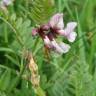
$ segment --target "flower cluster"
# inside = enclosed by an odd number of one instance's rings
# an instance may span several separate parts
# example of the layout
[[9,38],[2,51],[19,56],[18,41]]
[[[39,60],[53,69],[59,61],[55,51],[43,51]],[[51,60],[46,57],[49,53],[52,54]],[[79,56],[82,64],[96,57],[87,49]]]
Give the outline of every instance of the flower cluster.
[[53,50],[58,53],[62,53],[60,54],[68,52],[70,48],[70,45],[62,42],[59,42],[57,43],[56,39],[58,35],[64,36],[69,42],[74,42],[76,38],[77,35],[75,31],[74,33],[74,30],[77,25],[77,23],[75,22],[69,22],[66,27],[64,27],[63,16],[63,14],[62,13],[58,13],[54,15],[47,24],[43,25],[38,28],[34,28],[32,31],[32,35],[35,36],[37,34],[39,34],[42,39],[43,40],[46,47]]

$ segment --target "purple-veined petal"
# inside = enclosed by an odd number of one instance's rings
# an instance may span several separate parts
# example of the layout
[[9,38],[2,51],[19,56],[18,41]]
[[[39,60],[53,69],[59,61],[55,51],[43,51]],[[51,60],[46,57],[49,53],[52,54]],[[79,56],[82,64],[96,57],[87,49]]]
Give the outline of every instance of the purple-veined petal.
[[54,40],[54,41],[51,42],[53,50],[58,53],[60,54],[64,53],[63,49],[60,47],[58,43]]
[[71,48],[70,45],[62,42],[60,42],[59,45],[63,50],[63,53],[67,53],[70,49]]
[[75,32],[71,32],[67,37],[68,41],[70,42],[74,42],[77,36],[77,33]]
[[63,18],[63,14],[62,13],[58,13],[54,15],[50,20],[49,24],[52,28],[63,29],[64,27]]

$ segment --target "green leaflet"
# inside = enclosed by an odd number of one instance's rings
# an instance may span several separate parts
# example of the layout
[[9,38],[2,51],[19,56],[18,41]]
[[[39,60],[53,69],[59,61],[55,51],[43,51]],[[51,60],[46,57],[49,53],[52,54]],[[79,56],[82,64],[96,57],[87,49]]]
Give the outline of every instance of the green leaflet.
[[54,1],[52,0],[34,0],[32,3],[31,11],[31,15],[33,20],[36,24],[42,24],[46,23],[53,14],[54,12],[55,7],[54,6]]
[[49,96],[95,96],[93,90],[94,92],[95,88],[93,85],[94,85],[94,82],[92,82],[92,75],[90,75],[89,71],[88,64],[83,64],[85,63],[80,64],[82,63],[78,60],[78,62],[75,62],[77,63],[69,67],[65,72],[62,67],[62,71],[55,74],[56,75],[52,80],[51,82],[54,82],[52,86],[51,85],[50,89],[48,89]]

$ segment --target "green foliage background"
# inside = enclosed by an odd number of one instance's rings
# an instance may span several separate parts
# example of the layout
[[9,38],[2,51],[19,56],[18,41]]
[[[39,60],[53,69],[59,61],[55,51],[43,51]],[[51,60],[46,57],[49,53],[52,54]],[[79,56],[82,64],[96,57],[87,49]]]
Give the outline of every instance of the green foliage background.
[[[54,0],[56,1],[48,0],[15,0],[14,4],[9,6],[8,7],[8,13],[6,12],[2,12],[2,10],[0,10],[0,96],[54,96],[96,96],[96,33],[96,0]],[[31,35],[32,28],[40,24],[43,24],[47,22],[53,14],[58,12],[63,12],[64,14],[64,20],[65,24],[70,21],[74,21],[78,22],[78,27],[75,31],[79,34],[78,35],[77,39],[74,44],[71,44],[72,48],[71,49],[68,53],[61,56],[54,53],[50,54],[50,56],[49,61],[45,60],[47,59],[44,52],[43,47],[44,45],[41,39],[37,37],[33,38]],[[37,95],[35,92],[30,81],[30,79],[28,79],[29,74],[30,74],[27,67],[27,62],[22,54],[22,53],[26,53],[26,49],[33,53],[33,55],[37,64],[38,64],[40,77],[40,88],[37,89]]]

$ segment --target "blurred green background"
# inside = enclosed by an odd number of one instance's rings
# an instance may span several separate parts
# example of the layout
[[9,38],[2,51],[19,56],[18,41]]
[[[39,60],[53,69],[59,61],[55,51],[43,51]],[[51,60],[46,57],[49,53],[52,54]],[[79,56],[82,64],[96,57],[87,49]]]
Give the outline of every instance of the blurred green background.
[[[0,96],[96,96],[96,0],[55,0],[54,2],[51,0],[15,0],[11,5],[7,7],[7,11],[4,11],[0,10]],[[44,45],[42,40],[37,36],[36,38],[32,37],[31,32],[33,27],[34,28],[38,24],[42,24],[48,21],[53,14],[58,12],[63,13],[64,13],[64,20],[65,26],[67,22],[74,21],[78,22],[78,25],[76,31],[78,34],[76,41],[72,44],[71,45],[71,49],[67,54],[59,55],[58,55],[54,53],[49,54],[49,56],[46,56],[46,52],[44,50]],[[30,78],[31,73],[29,72],[28,65],[27,67],[28,62],[22,54],[25,54],[27,50],[31,52],[32,52],[35,61],[38,66],[38,69],[40,77],[40,83],[39,88],[35,89],[33,87],[31,83]],[[63,37],[59,39],[63,40]],[[41,3],[44,1],[46,3]]]

